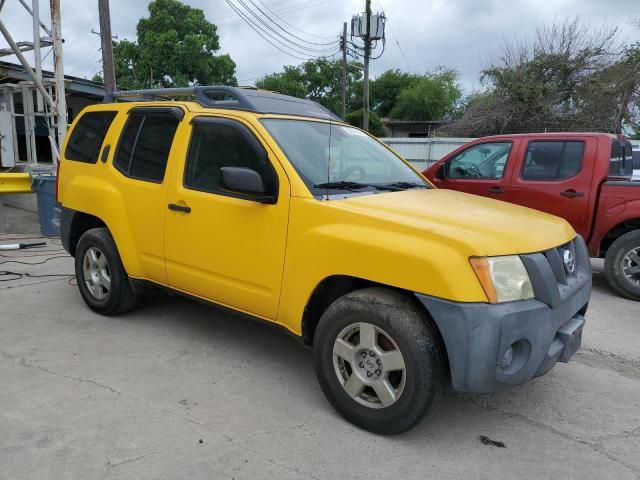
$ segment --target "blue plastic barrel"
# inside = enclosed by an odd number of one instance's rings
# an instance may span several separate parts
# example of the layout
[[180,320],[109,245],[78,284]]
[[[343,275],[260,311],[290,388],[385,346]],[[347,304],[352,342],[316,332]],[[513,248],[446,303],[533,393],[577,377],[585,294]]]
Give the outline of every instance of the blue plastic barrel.
[[54,213],[56,201],[56,176],[38,176],[33,178],[33,188],[36,192],[37,198],[38,214],[41,232],[43,236],[59,236],[60,232],[60,220],[58,215]]

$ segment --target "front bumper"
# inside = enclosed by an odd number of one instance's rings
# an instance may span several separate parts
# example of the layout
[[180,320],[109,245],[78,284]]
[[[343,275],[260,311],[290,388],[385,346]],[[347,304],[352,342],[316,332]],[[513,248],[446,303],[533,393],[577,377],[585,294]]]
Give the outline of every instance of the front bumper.
[[[447,350],[451,373],[452,386],[456,391],[480,393],[500,390],[510,385],[522,384],[549,371],[558,361],[567,362],[580,347],[584,318],[591,292],[591,271],[588,254],[583,240],[579,236],[572,243],[576,259],[576,271],[570,275],[562,275],[554,269],[553,256],[546,252],[522,256],[532,281],[536,298],[531,300],[510,302],[499,304],[453,302],[420,294],[415,295],[429,312],[440,330]],[[551,267],[546,259],[551,257]]]

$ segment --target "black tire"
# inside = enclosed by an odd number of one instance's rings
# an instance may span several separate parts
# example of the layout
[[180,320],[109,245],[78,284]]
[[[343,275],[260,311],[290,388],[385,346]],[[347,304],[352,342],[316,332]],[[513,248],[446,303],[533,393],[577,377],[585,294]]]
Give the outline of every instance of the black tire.
[[[379,434],[390,435],[402,433],[412,428],[422,419],[433,414],[445,395],[449,381],[449,368],[444,346],[439,331],[429,316],[411,296],[390,289],[375,287],[352,292],[340,298],[330,305],[321,318],[316,331],[313,348],[315,372],[322,390],[335,409],[350,422],[366,430]],[[339,336],[361,322],[374,325],[378,344],[388,335],[404,359],[404,381],[401,392],[395,402],[383,407],[382,402],[374,409],[376,392],[371,386],[360,394],[369,398],[353,397],[344,389],[343,382],[348,383],[351,376],[356,374],[355,369],[345,382],[349,369],[338,355],[334,361],[334,343]],[[391,380],[391,375],[399,372],[387,372],[382,367],[382,374],[376,369],[376,374]],[[357,356],[355,361],[362,367],[361,357]],[[357,381],[367,380],[361,373]],[[358,343],[363,344],[358,333]],[[357,350],[357,355],[361,355],[363,350]]]
[[[640,273],[633,275],[631,279],[624,274],[625,263],[629,255],[636,256],[640,255],[640,230],[635,230],[623,235],[614,241],[607,251],[605,258],[605,274],[609,284],[619,294],[625,297],[633,300],[640,301]],[[640,266],[640,261],[633,262],[633,264]],[[636,250],[635,254],[632,252]]]
[[[78,287],[85,302],[92,310],[104,315],[115,315],[130,310],[136,305],[138,298],[132,290],[128,276],[122,264],[116,245],[108,229],[104,228],[95,228],[87,231],[82,235],[78,243],[75,254],[75,270]],[[110,280],[109,289],[102,288],[103,298],[98,298],[91,290],[85,279],[85,256],[90,249],[94,252],[99,252],[106,262],[106,269]]]

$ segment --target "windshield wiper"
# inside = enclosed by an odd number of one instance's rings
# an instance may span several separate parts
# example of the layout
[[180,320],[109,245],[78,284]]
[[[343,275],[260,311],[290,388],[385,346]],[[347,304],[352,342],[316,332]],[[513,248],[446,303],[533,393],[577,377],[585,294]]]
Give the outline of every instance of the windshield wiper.
[[399,181],[397,182],[389,183],[384,185],[384,186],[393,187],[404,190],[404,189],[419,188],[429,188],[426,184],[415,182]]
[[405,182],[401,181],[392,183],[378,184],[374,184],[349,181],[335,181],[333,182],[327,182],[314,185],[315,188],[337,189],[350,190],[360,190],[368,187],[377,189],[378,190],[399,191],[411,188],[428,188],[424,185],[416,182]]
[[327,182],[314,185],[314,188],[339,189],[350,190],[357,190],[369,187],[370,185],[362,183],[350,181],[335,181],[333,182]]

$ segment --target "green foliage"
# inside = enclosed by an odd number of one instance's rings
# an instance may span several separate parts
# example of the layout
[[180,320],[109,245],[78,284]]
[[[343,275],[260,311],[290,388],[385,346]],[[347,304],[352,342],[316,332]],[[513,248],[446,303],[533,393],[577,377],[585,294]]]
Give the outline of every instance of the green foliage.
[[517,43],[505,45],[501,57],[482,72],[482,80],[488,89],[481,97],[469,99],[467,109],[458,121],[446,129],[449,135],[479,136],[492,134],[549,131],[604,131],[617,133],[627,129],[635,129],[640,123],[638,105],[640,94],[640,45],[629,46],[620,53],[616,39],[617,29],[594,30],[576,19],[538,29],[536,40],[531,46]]
[[443,119],[451,116],[457,103],[463,95],[459,81],[459,74],[453,70],[439,70],[435,72],[417,77],[408,88],[402,89],[396,98],[395,104],[389,113],[391,117],[397,119],[421,121],[434,121]]
[[[256,80],[256,87],[302,98],[306,98],[316,101],[335,113],[339,114],[341,109],[341,85],[342,69],[341,62],[324,59],[318,59],[309,61],[297,66],[285,66],[282,72],[271,74]],[[347,90],[351,89],[353,84],[361,77],[360,65],[354,61],[347,65]]]
[[259,88],[276,92],[300,98],[305,98],[308,92],[304,84],[303,74],[300,68],[296,66],[285,66],[283,72],[270,74],[257,80],[255,85]]
[[397,70],[389,70],[383,73],[374,80],[370,82],[370,105],[375,112],[382,117],[388,117],[396,104],[397,98],[400,93],[414,86],[422,77],[418,75],[404,72]]
[[137,26],[137,41],[122,40],[114,43],[114,64],[118,86],[128,88],[171,87],[199,84],[217,84],[236,85],[235,64],[229,55],[213,55],[220,48],[216,25],[207,21],[202,10],[190,7],[177,0],[155,0],[149,3],[149,17],[140,19]]
[[[370,83],[370,132],[379,135],[384,135],[384,127],[381,118],[390,116],[394,118],[410,120],[440,120],[454,115],[461,96],[458,73],[454,70],[440,69],[434,72],[422,75],[392,70],[386,71]],[[320,103],[335,113],[341,112],[341,62],[322,59],[308,61],[298,66],[286,66],[283,71],[265,76],[256,82],[257,87],[303,98],[308,98]],[[347,94],[347,120],[354,125],[362,126],[362,96],[361,65],[353,62],[348,65]]]
[[[387,132],[381,119],[374,111],[369,111],[369,131],[372,135],[380,137],[386,136]],[[362,128],[363,122],[363,108],[359,109],[351,112],[346,115],[346,122],[352,125],[357,127]]]

